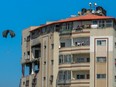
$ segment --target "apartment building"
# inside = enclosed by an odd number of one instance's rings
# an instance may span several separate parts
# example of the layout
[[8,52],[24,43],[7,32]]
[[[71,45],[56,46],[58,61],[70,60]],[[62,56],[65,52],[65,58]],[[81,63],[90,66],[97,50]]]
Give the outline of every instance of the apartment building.
[[98,6],[95,10],[89,9],[82,9],[82,11],[76,16],[61,20],[49,23],[35,27],[31,27],[22,31],[22,57],[21,62],[22,66],[22,70],[21,87],[116,87],[116,19],[112,17],[106,16],[106,12],[102,7]]

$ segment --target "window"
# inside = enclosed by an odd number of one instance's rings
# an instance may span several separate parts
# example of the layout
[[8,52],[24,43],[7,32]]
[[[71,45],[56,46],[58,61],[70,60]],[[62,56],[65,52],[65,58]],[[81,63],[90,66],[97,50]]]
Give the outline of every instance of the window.
[[85,61],[84,58],[77,58],[77,62],[80,63]]
[[93,20],[93,24],[97,24],[99,23],[95,20],[94,22]]
[[97,74],[97,79],[105,79],[106,78],[106,74]]
[[71,63],[71,55],[64,55],[64,63]]
[[63,62],[63,55],[60,55],[59,58],[59,64],[62,64]]
[[46,77],[43,77],[44,80],[46,80]]
[[66,64],[71,63],[71,55],[60,55],[59,58],[59,64]]
[[90,58],[77,58],[77,63],[83,63],[90,62]]
[[61,43],[61,47],[65,47],[65,43]]
[[54,60],[51,60],[51,64],[53,65],[54,64]]
[[112,27],[113,25],[112,20],[106,20],[106,27]]
[[39,50],[35,50],[35,58],[39,58]]
[[87,79],[90,79],[90,75],[88,73],[87,75]]
[[105,21],[103,20],[99,20],[99,26],[100,28],[104,28],[105,26]]
[[50,81],[53,81],[53,75],[50,76]]
[[116,81],[116,75],[115,77],[115,83]]
[[105,46],[106,44],[106,40],[97,40],[97,45],[101,46]]
[[115,43],[115,48],[116,46],[116,41]]
[[27,36],[27,42],[31,41],[30,40],[30,36],[31,35]]
[[87,58],[87,62],[90,62],[90,58]]
[[29,87],[29,80],[27,80],[26,83],[26,87]]
[[25,85],[25,82],[23,82],[23,85]]
[[65,70],[67,71],[59,71],[59,80],[70,80],[71,78],[71,71]]
[[51,48],[54,49],[54,44],[51,44]]
[[106,57],[97,57],[97,62],[106,62]]
[[85,74],[81,74],[79,75],[78,73],[77,78],[78,79],[85,79]]

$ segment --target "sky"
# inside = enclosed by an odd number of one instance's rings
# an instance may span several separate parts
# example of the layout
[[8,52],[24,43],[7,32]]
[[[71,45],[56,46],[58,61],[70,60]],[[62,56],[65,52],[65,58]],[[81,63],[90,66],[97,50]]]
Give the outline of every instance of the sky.
[[[107,15],[110,16],[116,17],[116,10],[115,5],[116,1],[114,0],[0,0],[0,87],[18,87],[19,85],[20,80],[21,76],[21,66],[20,62],[21,58],[21,38],[22,30],[31,26],[37,26],[41,24],[45,24],[46,21],[54,21],[70,17],[70,15],[77,15],[77,12],[81,10],[83,8],[89,8],[89,7],[88,3],[90,2],[94,3],[95,2],[99,5],[104,7],[107,11]],[[3,38],[2,36],[2,32],[7,29],[11,29],[16,33],[16,37],[11,39],[9,35],[8,38]]]

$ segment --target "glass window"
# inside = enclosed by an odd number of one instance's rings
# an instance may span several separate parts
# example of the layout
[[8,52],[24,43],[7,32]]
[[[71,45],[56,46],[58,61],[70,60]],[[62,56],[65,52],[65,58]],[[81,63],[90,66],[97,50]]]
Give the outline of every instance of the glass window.
[[104,28],[105,26],[105,21],[103,20],[99,20],[99,27]]
[[59,80],[70,80],[71,78],[71,71],[65,70],[67,71],[59,71]]
[[63,80],[63,71],[59,71],[59,80]]
[[85,75],[84,74],[80,74],[80,76],[78,73],[77,78],[78,79],[85,79]]
[[59,58],[59,64],[62,64],[63,62],[63,55],[60,55]]
[[106,62],[106,57],[97,57],[97,62]]
[[35,50],[35,58],[39,58],[39,50]]
[[59,64],[68,64],[66,63],[70,64],[71,62],[71,55],[60,55],[59,58]]
[[106,74],[97,74],[97,79],[102,79],[106,78]]
[[65,43],[61,43],[61,47],[65,47]]
[[97,40],[97,45],[104,46],[106,45],[106,40]]
[[66,23],[63,23],[62,26],[62,30],[66,30]]
[[77,58],[77,62],[80,63],[85,62],[85,58]]
[[112,20],[106,20],[106,27],[112,27],[113,25]]
[[98,24],[97,20],[96,20],[92,22],[94,23],[92,24]]

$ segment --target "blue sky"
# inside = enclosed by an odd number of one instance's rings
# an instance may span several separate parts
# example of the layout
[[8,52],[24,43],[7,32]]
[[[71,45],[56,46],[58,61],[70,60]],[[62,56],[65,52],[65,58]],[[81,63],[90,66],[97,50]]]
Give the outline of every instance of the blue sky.
[[[19,85],[19,81],[21,77],[21,67],[20,63],[21,57],[21,34],[22,30],[30,26],[36,26],[42,24],[43,24],[47,21],[53,21],[69,17],[73,14],[78,14],[76,13],[82,9],[80,8],[86,7],[84,8],[89,8],[88,3],[91,2],[97,2],[97,4],[102,6],[106,9],[109,16],[111,16],[116,17],[116,12],[115,5],[116,1],[114,0],[110,1],[112,0],[0,0],[0,87],[18,87]],[[6,29],[11,29],[15,31],[16,33],[16,37],[12,39],[9,36],[6,40],[6,38],[2,38],[2,31]]]

